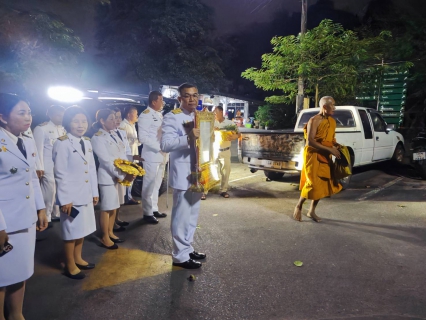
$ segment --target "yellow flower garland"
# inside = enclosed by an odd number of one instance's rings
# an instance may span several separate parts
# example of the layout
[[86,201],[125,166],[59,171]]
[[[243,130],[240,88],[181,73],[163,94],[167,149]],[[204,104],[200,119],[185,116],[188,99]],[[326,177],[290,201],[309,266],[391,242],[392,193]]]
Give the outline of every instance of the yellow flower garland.
[[[127,160],[119,159],[114,160],[114,165],[119,169],[125,173],[130,174],[136,176],[141,176],[145,175],[145,171],[142,167],[137,164]],[[130,186],[132,182],[118,180],[118,184],[119,183],[124,186]]]

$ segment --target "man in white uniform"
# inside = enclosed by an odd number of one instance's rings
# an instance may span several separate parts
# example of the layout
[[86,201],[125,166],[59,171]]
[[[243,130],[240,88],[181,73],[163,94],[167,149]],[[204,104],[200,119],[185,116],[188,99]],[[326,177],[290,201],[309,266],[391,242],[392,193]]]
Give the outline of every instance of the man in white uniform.
[[[136,106],[129,106],[125,108],[123,116],[124,116],[124,120],[121,123],[119,129],[124,130],[126,133],[132,155],[139,155],[138,147],[142,144],[139,142],[138,135],[136,129],[135,124],[138,120],[138,114]],[[136,204],[140,204],[140,201],[135,200],[132,198],[131,191],[133,186],[133,182],[132,185],[126,188],[125,203],[132,205]]]
[[193,192],[189,190],[191,183],[191,171],[195,170],[196,163],[195,142],[200,134],[200,129],[194,128],[194,121],[195,111],[198,104],[198,89],[193,85],[185,83],[179,87],[179,97],[180,107],[167,114],[164,118],[162,126],[161,151],[166,152],[170,152],[170,173],[169,177],[170,185],[173,189],[173,205],[171,217],[171,229],[173,244],[173,250],[172,255],[173,261],[173,265],[188,269],[194,269],[199,268],[203,265],[197,260],[206,259],[206,254],[196,252],[192,246],[194,235],[196,229],[200,206],[200,201],[202,193]]
[[[215,162],[219,163],[218,164],[218,169],[221,180],[221,183],[219,192],[221,196],[225,198],[229,198],[228,189],[228,185],[231,168],[231,141],[238,139],[239,134],[233,134],[232,136],[228,136],[227,140],[222,140],[220,130],[226,127],[232,125],[236,125],[230,120],[225,118],[223,114],[223,106],[216,106],[214,110],[215,116],[215,133],[214,154]],[[200,198],[205,201],[207,192]]]
[[54,204],[56,191],[53,166],[54,168],[52,153],[54,142],[60,137],[66,134],[66,131],[62,125],[62,120],[65,109],[61,106],[53,105],[48,110],[47,115],[50,119],[50,121],[41,124],[36,127],[33,132],[34,138],[38,152],[40,162],[44,169],[44,175],[41,177],[40,182],[43,196],[46,208],[46,213],[49,223],[52,221],[59,221],[60,217],[59,207]]
[[161,134],[161,127],[163,119],[161,112],[163,108],[163,98],[161,93],[157,91],[152,91],[149,95],[149,105],[147,109],[140,114],[138,121],[138,127],[139,141],[143,144],[142,157],[144,159],[143,166],[146,173],[143,178],[142,190],[141,195],[142,200],[143,216],[144,221],[154,224],[158,223],[157,218],[165,218],[167,214],[158,212],[158,197],[164,173],[165,164],[167,160],[167,155],[160,150]]

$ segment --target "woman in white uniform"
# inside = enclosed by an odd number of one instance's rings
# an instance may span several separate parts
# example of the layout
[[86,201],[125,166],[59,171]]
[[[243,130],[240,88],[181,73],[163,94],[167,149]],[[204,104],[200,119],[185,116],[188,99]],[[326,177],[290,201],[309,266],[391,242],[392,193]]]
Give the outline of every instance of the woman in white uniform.
[[[125,146],[125,153],[122,157],[127,160],[132,161],[142,159],[137,155],[133,156],[128,140],[126,131],[120,127],[122,120],[121,112],[118,107],[113,109],[114,113],[116,126],[115,132],[124,144]],[[114,229],[113,228],[114,232],[120,232],[125,231],[124,227],[129,225],[129,223],[125,221],[119,220],[119,213],[120,209],[117,209],[116,216],[116,225]],[[127,187],[122,185],[118,184],[118,192],[119,196],[120,206],[125,203],[125,196]],[[141,203],[137,202],[134,199],[135,203]]]
[[[0,225],[0,319],[3,319],[5,302],[7,306],[8,319],[24,319],[22,312],[25,288],[25,281],[34,273],[34,258],[36,223],[38,219],[38,230],[43,231],[48,225],[43,198],[35,169],[37,155],[34,142],[28,137],[21,135],[30,127],[32,120],[31,111],[28,104],[17,96],[9,94],[0,93]],[[3,250],[7,241],[14,248],[5,254]]]
[[92,140],[93,149],[99,161],[98,175],[98,179],[101,201],[100,205],[101,209],[100,223],[102,234],[101,242],[102,246],[108,249],[116,249],[119,247],[115,244],[125,241],[113,234],[113,229],[115,221],[116,211],[120,206],[120,200],[118,192],[119,185],[117,180],[133,181],[135,176],[123,172],[114,165],[114,160],[119,159],[127,160],[124,143],[114,131],[116,127],[114,111],[107,109],[102,109],[97,111],[96,118],[97,122],[93,125],[98,131],[93,135]]
[[63,125],[68,134],[58,138],[53,147],[54,175],[55,175],[57,204],[62,208],[60,217],[65,256],[65,275],[73,279],[82,279],[86,276],[80,271],[93,269],[95,265],[86,261],[82,258],[82,250],[84,237],[96,231],[96,224],[94,208],[98,201],[98,189],[96,169],[91,143],[89,138],[83,136],[88,128],[88,121],[85,112],[80,107],[74,106],[65,110],[63,121]]

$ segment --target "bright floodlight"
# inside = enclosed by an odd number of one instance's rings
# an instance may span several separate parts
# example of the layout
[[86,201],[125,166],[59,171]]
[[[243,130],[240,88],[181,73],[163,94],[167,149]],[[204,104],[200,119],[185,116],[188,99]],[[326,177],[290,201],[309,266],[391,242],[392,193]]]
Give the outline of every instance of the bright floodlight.
[[62,102],[69,102],[69,103],[81,101],[83,97],[83,93],[75,88],[69,87],[59,86],[55,86],[57,87],[52,87],[48,89],[48,95],[51,99],[56,100]]

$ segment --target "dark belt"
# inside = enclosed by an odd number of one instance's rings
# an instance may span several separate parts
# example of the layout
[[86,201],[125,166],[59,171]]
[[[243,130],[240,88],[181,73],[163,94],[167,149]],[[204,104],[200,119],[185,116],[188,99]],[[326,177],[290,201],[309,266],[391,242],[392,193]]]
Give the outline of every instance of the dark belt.
[[226,147],[228,148],[219,149],[220,152],[226,151],[230,149],[230,147]]

